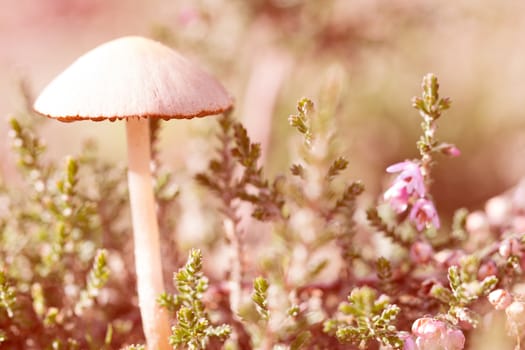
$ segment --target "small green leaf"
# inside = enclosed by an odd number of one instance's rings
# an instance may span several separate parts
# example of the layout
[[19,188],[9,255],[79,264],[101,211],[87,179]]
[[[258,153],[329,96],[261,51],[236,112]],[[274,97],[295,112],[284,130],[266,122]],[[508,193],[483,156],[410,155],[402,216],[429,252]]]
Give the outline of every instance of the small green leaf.
[[334,160],[329,169],[327,175],[327,179],[331,179],[336,176],[342,171],[346,169],[349,163],[348,162],[344,157],[340,157],[335,160]]
[[452,228],[452,237],[457,240],[462,241],[466,240],[468,238],[468,234],[466,230],[466,221],[468,214],[468,210],[464,208],[460,208],[455,211],[454,214]]
[[253,302],[255,303],[256,309],[262,319],[266,321],[269,319],[269,313],[268,306],[267,293],[269,286],[268,281],[262,277],[257,277],[254,281],[254,291],[251,297]]
[[299,350],[304,348],[308,346],[312,339],[312,335],[311,332],[307,331],[302,331],[304,332],[299,333],[292,343],[290,345],[290,350]]
[[314,109],[314,105],[312,101],[306,98],[302,98],[298,103],[297,109],[300,114],[294,115],[290,115],[288,120],[291,126],[296,128],[300,133],[304,135],[304,141],[307,146],[310,146],[312,141],[311,119],[311,115]]
[[303,166],[299,164],[293,164],[290,168],[292,175],[297,176],[303,179],[305,178],[305,170]]
[[434,284],[431,289],[430,291],[430,295],[439,300],[445,304],[446,304],[450,303],[453,297],[453,296],[451,291],[440,284]]
[[384,257],[380,257],[376,262],[376,266],[377,274],[380,280],[386,281],[390,279],[392,276],[391,265],[389,261],[385,258]]
[[86,286],[80,293],[80,297],[74,308],[76,314],[81,315],[84,309],[90,306],[101,290],[107,282],[109,278],[109,269],[107,265],[107,252],[101,248],[97,253],[94,259],[92,267],[88,274],[87,279]]
[[374,340],[384,345],[400,349],[403,343],[399,338],[397,330],[395,326],[395,320],[401,309],[396,305],[390,303],[390,299],[384,294],[378,297],[376,290],[366,286],[359,288],[354,288],[348,298],[349,303],[341,303],[339,306],[339,311],[347,316],[340,319],[330,319],[324,322],[323,327],[324,332],[330,334],[334,334],[339,341],[343,343],[350,343],[362,348],[367,348],[369,342]]
[[448,270],[448,279],[452,290],[456,290],[460,287],[461,283],[461,281],[458,266],[450,266]]

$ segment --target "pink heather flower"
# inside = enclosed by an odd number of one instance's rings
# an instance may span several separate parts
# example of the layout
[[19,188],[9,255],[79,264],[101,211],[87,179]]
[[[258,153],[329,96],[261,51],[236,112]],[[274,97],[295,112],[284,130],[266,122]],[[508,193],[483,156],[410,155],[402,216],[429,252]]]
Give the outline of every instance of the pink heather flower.
[[503,310],[505,309],[512,303],[513,299],[510,293],[503,289],[496,289],[489,294],[487,298],[488,298],[489,302],[493,305],[496,310]]
[[460,329],[448,328],[442,340],[442,343],[443,349],[452,350],[461,350],[464,348],[465,344],[465,337],[463,333]]
[[449,156],[453,157],[457,157],[461,155],[461,150],[460,152],[459,148],[452,144],[446,144],[441,150],[442,153]]
[[432,246],[426,242],[416,241],[411,245],[410,250],[410,257],[412,261],[418,264],[427,264],[432,259],[434,252]]
[[445,322],[429,317],[423,317],[415,321],[412,326],[412,332],[416,337],[417,350],[461,350],[464,348],[465,338],[461,330],[453,328],[447,326]]
[[401,182],[406,184],[406,189],[408,194],[411,195],[415,193],[420,197],[424,197],[426,193],[426,190],[422,173],[419,165],[412,161],[405,161],[403,162],[397,163],[387,167],[386,171],[390,173],[394,173],[401,172],[398,176],[395,181],[395,183]]
[[511,239],[506,239],[500,243],[499,249],[499,253],[502,257],[506,259],[510,257],[511,256],[521,256],[521,249],[520,244],[516,238],[509,238]]
[[426,227],[431,224],[436,228],[436,229],[440,227],[440,223],[438,215],[433,203],[429,200],[425,198],[419,198],[414,204],[410,212],[409,218],[411,222],[415,224],[418,231],[422,231]]
[[432,338],[440,338],[442,333],[446,331],[446,324],[442,321],[438,320],[434,318],[426,317],[417,319],[412,326],[412,333],[419,338],[429,339]]
[[399,214],[403,212],[407,209],[410,196],[407,190],[406,183],[404,182],[396,182],[384,193],[384,199],[389,202],[394,211]]

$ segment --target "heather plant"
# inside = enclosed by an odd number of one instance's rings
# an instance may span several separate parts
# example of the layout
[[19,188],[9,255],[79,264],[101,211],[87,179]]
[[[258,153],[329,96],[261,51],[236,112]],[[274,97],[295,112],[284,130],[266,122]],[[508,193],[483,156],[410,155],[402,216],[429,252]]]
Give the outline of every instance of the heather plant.
[[[175,259],[182,247],[172,235],[181,208],[170,172],[154,151],[154,170],[165,274],[173,276],[173,283],[156,301],[171,314],[170,345],[175,349],[472,349],[474,331],[490,327],[490,316],[506,318],[508,333],[519,350],[525,323],[525,305],[522,284],[525,207],[523,185],[488,202],[485,211],[469,212],[461,207],[452,218],[440,217],[432,196],[432,170],[440,155],[455,157],[461,155],[456,145],[438,140],[438,123],[451,104],[450,99],[440,97],[437,77],[430,73],[423,78],[422,95],[412,101],[421,119],[422,135],[416,144],[420,158],[403,160],[386,168],[387,174],[396,174],[377,202],[364,199],[366,181],[353,179],[336,118],[341,99],[340,83],[329,79],[316,102],[303,97],[287,121],[296,132],[289,171],[269,179],[260,163],[261,147],[252,141],[244,126],[229,112],[217,119],[215,150],[205,170],[193,176],[213,207],[217,234],[228,260],[213,255],[213,248],[206,244],[190,250],[186,262]],[[0,348],[13,349],[146,349],[136,299],[127,197],[124,168],[96,158],[99,152],[93,142],[86,143],[80,154],[61,160],[50,159],[36,127],[30,126],[26,119],[14,118],[9,121],[12,150],[18,164],[18,179],[2,179],[0,190]],[[207,276],[206,264],[214,264],[216,258],[225,274]],[[159,123],[152,124],[152,143],[157,146]]]

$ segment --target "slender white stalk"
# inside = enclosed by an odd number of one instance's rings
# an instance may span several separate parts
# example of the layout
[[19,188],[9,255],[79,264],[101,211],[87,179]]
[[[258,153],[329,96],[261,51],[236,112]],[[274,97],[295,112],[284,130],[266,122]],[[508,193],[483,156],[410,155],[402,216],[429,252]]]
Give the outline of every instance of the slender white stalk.
[[150,169],[151,155],[149,123],[146,118],[128,119],[127,124],[128,160],[128,181],[134,240],[134,248],[139,306],[148,350],[170,350],[168,339],[170,332],[166,310],[161,309],[155,300],[164,290],[160,252],[159,231],[156,215],[153,187],[153,181]]

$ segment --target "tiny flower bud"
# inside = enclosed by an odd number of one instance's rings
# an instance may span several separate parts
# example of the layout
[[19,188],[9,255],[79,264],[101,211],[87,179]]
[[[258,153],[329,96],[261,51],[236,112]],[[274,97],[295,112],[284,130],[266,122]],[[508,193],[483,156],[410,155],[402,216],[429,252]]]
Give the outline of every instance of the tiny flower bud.
[[503,310],[507,308],[512,302],[512,297],[509,292],[503,289],[496,289],[489,294],[487,298],[488,298],[489,302],[493,305],[496,310]]
[[438,215],[433,202],[425,198],[419,198],[415,203],[412,208],[410,212],[409,217],[410,221],[415,225],[418,231],[422,231],[425,227],[432,226],[437,229],[440,227],[440,223]]
[[461,155],[461,151],[454,145],[450,144],[446,144],[442,149],[441,147],[441,152],[445,155],[452,157],[457,157]]
[[487,218],[484,212],[480,211],[476,211],[469,214],[466,219],[466,230],[470,233],[477,233],[481,231],[488,231],[489,229],[489,223]]
[[504,224],[508,219],[511,213],[512,207],[511,201],[501,196],[497,196],[488,200],[485,205],[485,209],[489,223],[495,226],[500,226]]
[[429,243],[425,242],[417,241],[411,245],[410,252],[410,257],[412,261],[418,264],[426,264],[431,261],[434,252],[432,247]]

